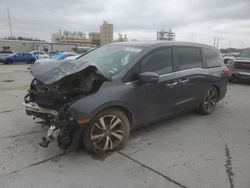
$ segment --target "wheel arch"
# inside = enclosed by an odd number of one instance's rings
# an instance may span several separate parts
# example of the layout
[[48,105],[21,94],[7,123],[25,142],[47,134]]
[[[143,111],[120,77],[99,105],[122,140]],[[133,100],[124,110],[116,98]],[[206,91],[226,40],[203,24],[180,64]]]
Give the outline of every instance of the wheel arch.
[[219,99],[220,97],[220,87],[218,85],[214,84],[212,86],[216,88],[218,96],[217,98]]
[[133,113],[126,107],[122,105],[117,104],[113,104],[115,105],[105,106],[105,107],[100,109],[94,113],[94,116],[101,112],[102,111],[109,109],[117,109],[123,112],[127,117],[129,121],[130,125],[130,129],[133,129],[135,126],[135,119]]

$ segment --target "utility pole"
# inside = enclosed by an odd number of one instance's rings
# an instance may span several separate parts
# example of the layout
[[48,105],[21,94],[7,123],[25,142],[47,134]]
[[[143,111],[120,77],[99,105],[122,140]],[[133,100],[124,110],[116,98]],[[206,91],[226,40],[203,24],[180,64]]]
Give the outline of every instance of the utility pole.
[[7,7],[8,19],[9,23],[10,35],[11,39],[12,37],[12,30],[11,21],[10,14],[9,7]]
[[217,38],[217,50],[219,46],[219,42],[220,38]]
[[214,39],[214,47],[218,48],[219,47],[219,43],[220,39],[219,37],[215,38]]

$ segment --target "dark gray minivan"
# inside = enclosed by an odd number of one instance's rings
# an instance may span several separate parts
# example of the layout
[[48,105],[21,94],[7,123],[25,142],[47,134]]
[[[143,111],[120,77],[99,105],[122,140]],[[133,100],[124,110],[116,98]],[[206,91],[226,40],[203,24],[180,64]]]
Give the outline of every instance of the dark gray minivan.
[[56,140],[60,148],[73,150],[81,141],[88,151],[92,152],[116,150],[124,146],[129,136],[130,130],[151,123],[167,116],[190,110],[196,109],[202,114],[209,114],[213,112],[217,102],[224,97],[227,89],[228,68],[224,66],[223,60],[218,50],[210,46],[201,44],[181,42],[169,42],[151,41],[149,42],[132,42],[108,44],[89,52],[73,62],[63,61],[35,63],[31,68],[31,72],[34,77],[24,103],[26,113],[45,120],[50,126],[47,137],[39,144],[44,147],[48,146],[51,141]]

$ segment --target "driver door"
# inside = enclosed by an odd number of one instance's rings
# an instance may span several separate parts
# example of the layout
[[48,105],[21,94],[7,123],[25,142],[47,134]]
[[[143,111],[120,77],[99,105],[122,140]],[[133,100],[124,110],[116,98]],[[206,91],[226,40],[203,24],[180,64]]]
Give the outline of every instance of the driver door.
[[175,102],[175,95],[176,87],[178,84],[177,78],[173,72],[173,62],[172,47],[161,47],[152,51],[148,54],[139,62],[140,66],[140,73],[147,72],[154,72],[159,74],[159,81],[155,83],[143,83],[139,82],[135,90],[136,98],[136,113],[139,124],[147,123],[163,117],[173,113],[173,110]]

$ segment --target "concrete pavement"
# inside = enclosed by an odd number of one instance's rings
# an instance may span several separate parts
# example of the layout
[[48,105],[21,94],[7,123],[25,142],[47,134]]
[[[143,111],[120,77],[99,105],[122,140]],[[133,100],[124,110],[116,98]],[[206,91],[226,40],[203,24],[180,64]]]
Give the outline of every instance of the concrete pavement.
[[129,142],[123,150],[116,152],[105,158],[97,158],[89,155],[82,148],[73,153],[63,155],[54,142],[48,149],[39,147],[38,143],[45,134],[47,128],[38,119],[34,120],[30,117],[26,116],[21,104],[32,77],[27,69],[28,65],[0,65],[0,148],[0,187],[60,187],[102,187],[106,188],[127,187],[146,187],[150,188],[165,187],[212,188],[217,187],[224,188],[250,188],[250,182],[250,85],[242,84],[229,84],[226,98],[218,104],[214,113],[208,116],[202,116],[192,112],[171,118],[132,132]]

